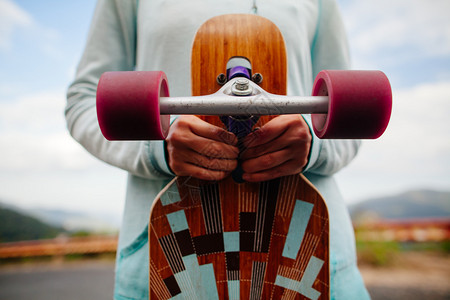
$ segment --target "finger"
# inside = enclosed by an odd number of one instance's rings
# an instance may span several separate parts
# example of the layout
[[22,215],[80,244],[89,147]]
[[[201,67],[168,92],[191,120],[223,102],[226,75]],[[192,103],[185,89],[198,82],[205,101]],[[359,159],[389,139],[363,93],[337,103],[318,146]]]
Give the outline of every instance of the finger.
[[277,142],[269,142],[265,144],[247,148],[243,150],[240,154],[240,158],[244,160],[247,160],[252,158],[256,158],[263,155],[274,152],[279,151],[289,146],[291,142],[290,140],[285,139],[281,138],[284,136],[280,136],[276,141]]
[[183,168],[187,165],[194,165],[202,168],[219,171],[229,172],[233,170],[237,167],[237,159],[229,159],[213,158],[204,156],[196,152],[189,149],[183,149],[185,150],[173,151],[168,155],[170,156],[169,163],[171,169],[178,175],[184,172]]
[[272,152],[278,151],[284,148],[296,146],[294,148],[301,147],[304,143],[309,144],[311,137],[309,128],[302,118],[298,116],[289,116],[283,118],[279,117],[278,128],[280,135],[274,140],[272,140],[264,144],[252,143],[248,149],[244,150],[241,154],[241,158],[246,159],[253,158]]
[[243,143],[244,147],[254,147],[265,144],[271,141],[276,139],[286,131],[285,124],[283,124],[279,121],[278,117],[273,119],[257,130],[254,131],[245,137]]
[[168,138],[166,139],[168,147],[170,153],[174,152],[185,151],[190,150],[208,157],[221,158],[234,159],[238,157],[239,151],[237,147],[220,142],[216,141],[197,135],[190,130],[179,129],[169,133]]
[[230,172],[234,170],[237,166],[237,159],[224,159],[208,157],[203,155],[200,155],[192,151],[188,151],[183,154],[184,157],[182,159],[184,162],[199,166],[206,169],[220,171]]
[[239,150],[237,147],[220,142],[215,141],[205,138],[193,135],[191,140],[188,144],[192,150],[204,156],[212,158],[235,159],[239,156]]
[[232,133],[224,129],[204,121],[199,118],[195,118],[191,124],[191,130],[196,134],[205,138],[216,141],[224,143],[230,145],[236,145],[238,141],[237,137]]
[[300,173],[302,169],[297,167],[293,167],[297,164],[290,162],[292,161],[288,161],[283,164],[274,168],[260,172],[254,173],[244,173],[242,178],[246,181],[251,182],[258,182],[270,180],[281,177]]
[[206,169],[195,165],[189,164],[187,164],[183,167],[183,171],[178,172],[175,172],[176,175],[183,176],[191,176],[200,179],[204,180],[213,181],[221,180],[229,176],[230,172],[220,171],[216,170],[212,170]]
[[264,155],[254,158],[246,160],[242,162],[242,167],[245,173],[255,173],[271,169],[282,164],[291,159],[292,159],[290,151],[288,149],[284,149],[279,151],[268,153]]

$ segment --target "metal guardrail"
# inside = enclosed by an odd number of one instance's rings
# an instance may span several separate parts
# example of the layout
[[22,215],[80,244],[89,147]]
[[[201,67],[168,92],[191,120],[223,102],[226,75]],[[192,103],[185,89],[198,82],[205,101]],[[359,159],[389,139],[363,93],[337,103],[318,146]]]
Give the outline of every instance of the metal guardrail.
[[[61,256],[73,254],[91,254],[112,253],[116,252],[118,240],[118,236],[103,236],[73,237],[61,236],[54,239],[15,242],[7,243],[0,243],[0,259],[11,258],[53,256]],[[416,220],[391,221],[383,220],[355,226],[355,231],[357,238],[361,240],[382,241],[414,241],[418,242],[431,241],[450,241],[450,220],[446,219],[414,219]]]
[[112,253],[116,251],[118,239],[117,236],[102,236],[80,237],[67,237],[64,236],[53,239],[28,241],[5,243],[0,243],[0,259],[9,258],[31,257],[48,256],[62,256],[72,254],[89,254]]
[[396,241],[405,242],[409,241],[414,242],[439,242],[450,241],[450,219],[409,219],[405,220],[379,220],[362,224],[355,225],[355,232],[357,239],[368,241]]

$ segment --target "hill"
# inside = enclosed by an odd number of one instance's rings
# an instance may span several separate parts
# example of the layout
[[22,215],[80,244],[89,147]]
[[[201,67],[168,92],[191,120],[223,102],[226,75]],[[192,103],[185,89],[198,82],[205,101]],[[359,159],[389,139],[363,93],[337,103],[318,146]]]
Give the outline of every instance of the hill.
[[371,199],[349,206],[350,213],[353,221],[368,217],[379,219],[390,219],[445,218],[450,218],[450,192],[443,192],[427,190],[418,190],[416,191],[411,191],[396,195]]
[[34,240],[39,239],[54,238],[63,231],[62,229],[45,223],[33,217],[22,214],[14,210],[0,206],[0,218],[1,222],[0,227],[0,242],[10,242],[26,240]]
[[106,214],[97,214],[95,215],[77,211],[70,211],[58,209],[50,209],[36,208],[32,210],[27,210],[28,214],[38,219],[54,226],[63,228],[65,230],[73,232],[78,231],[85,231],[95,233],[108,233],[117,232],[121,222],[115,216]]
[[[69,233],[81,232],[98,233],[116,233],[120,226],[120,216],[108,212],[95,214],[79,211],[75,211],[59,209],[53,209],[37,207],[31,208],[25,208],[0,200],[0,208],[17,213],[22,216],[27,216],[59,230]],[[0,226],[2,226],[1,220],[0,222]]]

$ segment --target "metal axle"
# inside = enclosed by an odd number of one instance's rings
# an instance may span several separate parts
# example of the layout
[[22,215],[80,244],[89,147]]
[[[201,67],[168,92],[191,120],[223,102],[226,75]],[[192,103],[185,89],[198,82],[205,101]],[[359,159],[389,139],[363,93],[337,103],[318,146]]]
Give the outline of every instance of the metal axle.
[[249,96],[233,96],[231,89],[238,79],[238,78],[232,80],[214,94],[205,96],[189,97],[160,97],[160,114],[165,114],[184,115],[182,114],[197,115],[212,115],[252,116],[289,114],[326,114],[328,110],[328,96],[310,96],[306,97],[294,96],[285,96],[268,93],[257,85],[250,81],[249,82],[253,89],[253,94]]

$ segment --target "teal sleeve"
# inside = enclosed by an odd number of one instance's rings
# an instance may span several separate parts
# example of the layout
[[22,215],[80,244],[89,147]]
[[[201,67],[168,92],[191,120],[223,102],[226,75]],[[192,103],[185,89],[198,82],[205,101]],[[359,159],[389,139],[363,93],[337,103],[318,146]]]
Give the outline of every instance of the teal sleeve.
[[335,0],[318,0],[319,9],[318,18],[315,35],[311,47],[311,55],[314,78],[321,70],[328,69],[350,69],[350,59],[347,35],[343,22],[339,8]]
[[99,0],[93,18],[85,49],[77,69],[76,76],[73,82],[68,88],[65,114],[68,128],[72,136],[87,150],[102,161],[125,170],[134,175],[147,178],[157,178],[173,176],[168,167],[165,160],[163,141],[111,142],[106,140],[102,135],[99,128],[96,113],[95,101],[97,84],[102,73],[108,71],[120,71],[131,70],[135,69],[136,51],[136,36],[137,2],[130,0],[125,1],[117,0]]
[[[344,26],[339,9],[335,0],[318,0],[319,10],[315,35],[311,47],[311,55],[314,78],[321,70],[328,69],[350,69],[350,64],[348,42]],[[320,175],[332,175],[350,163],[357,153],[361,142],[358,140],[321,140],[314,135],[310,116],[305,116],[305,119],[309,126],[313,135],[308,164],[303,171]]]

